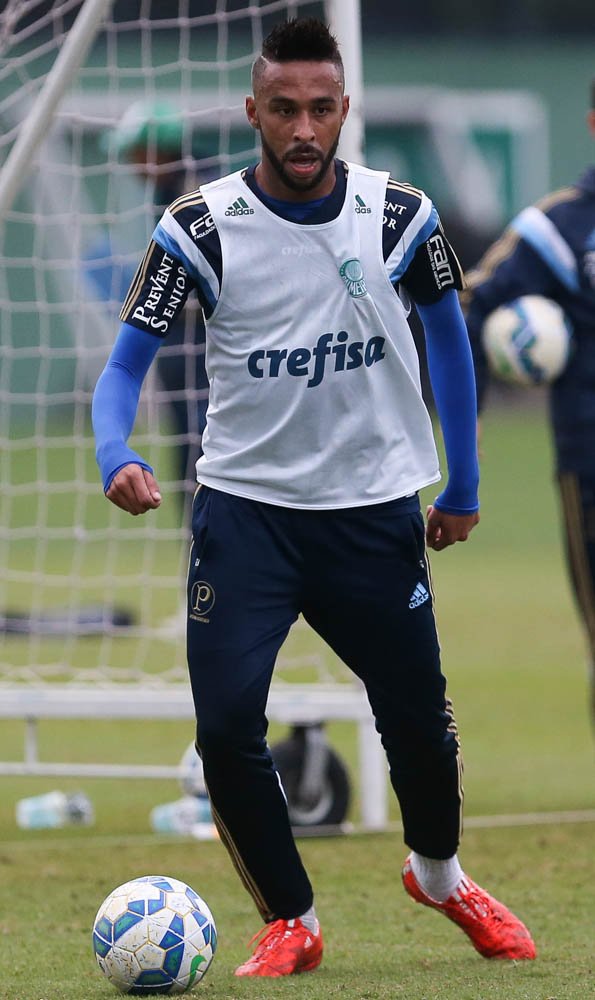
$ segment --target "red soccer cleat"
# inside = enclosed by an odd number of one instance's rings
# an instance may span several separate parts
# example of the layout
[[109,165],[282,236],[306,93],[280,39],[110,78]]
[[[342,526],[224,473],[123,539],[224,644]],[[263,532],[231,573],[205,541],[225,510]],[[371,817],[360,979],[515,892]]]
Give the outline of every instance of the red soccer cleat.
[[402,873],[403,883],[406,891],[414,900],[441,912],[458,925],[467,934],[476,950],[484,957],[515,960],[536,958],[536,948],[529,931],[514,914],[465,875],[454,893],[444,902],[436,901],[422,890],[412,871],[409,856],[406,861]]
[[322,935],[319,928],[318,933],[314,934],[304,926],[299,918],[289,920],[279,919],[269,924],[253,937],[250,943],[260,939],[251,958],[236,969],[235,976],[245,976],[278,977],[310,971],[316,968],[322,960],[323,948]]

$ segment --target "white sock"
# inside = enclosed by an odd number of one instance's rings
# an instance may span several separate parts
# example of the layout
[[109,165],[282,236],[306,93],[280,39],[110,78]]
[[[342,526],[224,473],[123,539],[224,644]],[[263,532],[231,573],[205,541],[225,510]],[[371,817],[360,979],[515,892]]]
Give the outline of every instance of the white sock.
[[319,926],[314,906],[311,906],[305,913],[299,916],[299,918],[303,925],[313,934],[318,934]]
[[459,863],[457,855],[445,860],[431,859],[412,851],[410,860],[413,873],[421,888],[433,899],[440,902],[446,901],[454,892],[464,874]]

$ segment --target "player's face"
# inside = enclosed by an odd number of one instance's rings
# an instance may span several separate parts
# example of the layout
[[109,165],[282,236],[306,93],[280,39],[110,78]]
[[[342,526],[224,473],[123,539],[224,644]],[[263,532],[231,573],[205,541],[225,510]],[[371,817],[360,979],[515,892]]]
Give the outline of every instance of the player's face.
[[257,180],[266,192],[275,197],[290,200],[306,200],[324,196],[332,191],[335,181],[333,163],[342,126],[349,108],[349,98],[343,94],[341,75],[333,63],[296,61],[285,63],[268,62],[260,75],[254,98],[247,98],[246,109],[249,121],[261,134],[262,160],[257,170]]

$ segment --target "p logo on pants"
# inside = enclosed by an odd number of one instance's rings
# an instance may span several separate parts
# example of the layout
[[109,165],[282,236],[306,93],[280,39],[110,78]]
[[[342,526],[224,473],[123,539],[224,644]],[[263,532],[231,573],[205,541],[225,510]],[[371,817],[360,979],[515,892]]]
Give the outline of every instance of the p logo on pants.
[[200,581],[194,582],[191,592],[190,604],[191,610],[190,618],[205,620],[203,619],[210,613],[215,603],[215,592],[211,585],[205,581]]

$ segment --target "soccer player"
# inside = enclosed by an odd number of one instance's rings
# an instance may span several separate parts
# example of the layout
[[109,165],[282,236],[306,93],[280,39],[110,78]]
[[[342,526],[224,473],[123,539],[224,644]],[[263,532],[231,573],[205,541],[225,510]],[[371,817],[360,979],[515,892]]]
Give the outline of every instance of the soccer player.
[[[460,742],[441,668],[425,544],[438,551],[466,538],[478,521],[475,389],[468,339],[458,300],[462,274],[430,199],[416,188],[335,156],[349,105],[337,42],[318,19],[292,19],[272,29],[252,69],[253,96],[246,98],[247,121],[261,134],[261,162],[179,199],[164,213],[122,310],[122,328],[93,398],[97,453],[107,498],[135,516],[158,506],[162,499],[153,470],[127,446],[143,377],[191,287],[205,310],[210,394],[203,454],[198,461],[188,582],[188,661],[197,719],[197,737],[213,812],[223,842],[266,924],[253,954],[235,975],[276,977],[315,969],[324,949],[310,882],[292,836],[285,799],[266,741],[266,704],[275,658],[291,626],[300,613],[364,683],[386,753],[410,851],[403,870],[404,887],[414,899],[445,914],[462,927],[482,956],[516,959],[535,957],[534,943],[522,922],[463,873],[458,858],[462,805]],[[417,492],[440,477],[430,418],[421,397],[418,360],[406,319],[413,298],[425,326],[431,376],[447,452],[448,482],[428,511],[425,529]]]
[[[499,306],[527,294],[541,295],[556,301],[569,317],[574,333],[571,355],[566,369],[550,387],[549,401],[556,460],[556,471],[569,572],[587,638],[589,651],[590,703],[592,718],[595,724],[595,166],[591,166],[575,184],[552,193],[536,204],[523,210],[511,223],[503,235],[486,253],[474,271],[470,272],[462,299],[475,361],[479,405],[483,406],[488,380],[487,360],[482,345],[482,328],[487,315]],[[589,131],[595,137],[595,78],[591,85],[591,109],[587,116]]]

